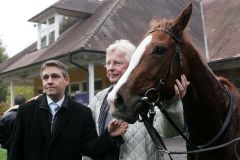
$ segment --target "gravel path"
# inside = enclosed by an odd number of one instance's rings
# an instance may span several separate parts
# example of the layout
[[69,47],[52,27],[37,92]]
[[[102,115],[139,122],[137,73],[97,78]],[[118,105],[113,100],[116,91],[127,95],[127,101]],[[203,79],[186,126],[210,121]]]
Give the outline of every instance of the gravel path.
[[[185,142],[182,138],[178,138],[179,137],[175,138],[170,138],[166,139],[165,137],[164,141],[169,151],[186,151]],[[178,154],[180,155],[173,154],[175,155],[172,155],[173,160],[186,160],[187,158],[185,157],[188,157],[184,154]],[[166,153],[165,156],[164,160],[168,160],[170,159]]]

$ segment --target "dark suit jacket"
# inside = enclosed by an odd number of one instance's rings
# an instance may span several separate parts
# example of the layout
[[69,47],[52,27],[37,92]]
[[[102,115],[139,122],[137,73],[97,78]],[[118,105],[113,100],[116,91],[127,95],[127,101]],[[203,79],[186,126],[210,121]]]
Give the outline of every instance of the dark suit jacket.
[[98,138],[97,135],[94,122],[92,118],[91,110],[88,107],[71,100],[67,95],[61,108],[57,113],[55,117],[55,121],[53,124],[53,130],[51,131],[51,117],[50,109],[47,103],[46,95],[45,94],[36,100],[27,103],[20,107],[17,115],[15,132],[10,152],[9,160],[81,160],[82,154],[87,155],[94,158],[103,156],[103,155],[108,153],[115,148],[115,141],[109,136],[107,132]]

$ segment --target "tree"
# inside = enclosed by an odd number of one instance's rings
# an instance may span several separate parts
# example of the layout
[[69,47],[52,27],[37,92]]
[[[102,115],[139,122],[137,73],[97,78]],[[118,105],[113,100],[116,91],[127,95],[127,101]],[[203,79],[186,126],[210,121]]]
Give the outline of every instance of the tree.
[[6,50],[2,43],[1,38],[0,41],[0,64],[6,60],[8,59],[8,55],[6,54]]
[[[6,54],[6,50],[2,43],[1,38],[0,41],[0,66],[2,63],[3,62],[8,59],[8,55]],[[0,102],[2,102],[6,100],[7,94],[7,87],[2,85],[2,81],[0,79]]]

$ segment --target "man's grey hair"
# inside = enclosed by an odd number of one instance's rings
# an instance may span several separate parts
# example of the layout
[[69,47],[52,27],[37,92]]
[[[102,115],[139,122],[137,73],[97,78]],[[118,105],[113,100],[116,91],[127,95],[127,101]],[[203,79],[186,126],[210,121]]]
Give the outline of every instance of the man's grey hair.
[[127,40],[121,39],[122,40],[118,40],[116,41],[112,44],[106,49],[106,54],[117,51],[120,52],[124,53],[125,55],[126,60],[129,62],[130,62],[131,57],[136,48],[136,46],[131,43],[131,42]]
[[68,70],[66,65],[60,61],[56,60],[51,60],[44,62],[41,67],[40,76],[41,78],[43,70],[47,67],[56,67],[62,70],[62,73],[64,77],[68,76],[69,74],[68,75]]

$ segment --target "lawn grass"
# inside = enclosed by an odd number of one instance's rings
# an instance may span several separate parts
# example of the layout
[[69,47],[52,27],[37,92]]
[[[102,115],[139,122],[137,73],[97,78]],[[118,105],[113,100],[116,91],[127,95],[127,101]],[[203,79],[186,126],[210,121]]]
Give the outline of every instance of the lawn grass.
[[7,151],[3,149],[0,149],[0,160],[7,160]]

